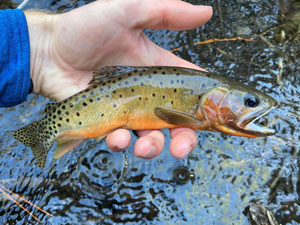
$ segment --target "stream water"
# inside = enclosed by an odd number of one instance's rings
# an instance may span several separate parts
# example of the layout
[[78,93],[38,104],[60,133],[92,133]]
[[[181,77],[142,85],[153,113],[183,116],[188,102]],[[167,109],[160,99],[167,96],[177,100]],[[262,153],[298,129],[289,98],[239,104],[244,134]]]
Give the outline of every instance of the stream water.
[[[169,152],[169,133],[165,131],[167,139],[163,153],[153,161],[134,158],[131,145],[124,153],[114,153],[108,150],[105,142],[89,140],[61,158],[53,161],[48,157],[47,167],[42,170],[36,166],[31,150],[13,139],[11,131],[40,118],[40,112],[49,100],[40,96],[30,95],[26,102],[15,107],[0,109],[0,184],[24,197],[55,216],[50,218],[29,205],[25,206],[31,211],[45,224],[201,224],[209,225],[234,224],[249,224],[247,217],[243,214],[244,208],[253,202],[259,202],[274,213],[276,219],[282,224],[300,224],[300,162],[299,157],[300,115],[299,111],[300,79],[300,36],[299,5],[298,1],[278,0],[262,1],[250,0],[220,1],[216,0],[204,1],[188,0],[192,3],[210,5],[214,6],[214,16],[205,26],[189,31],[161,31],[145,30],[146,35],[157,44],[169,50],[179,48],[175,54],[200,66],[209,70],[254,86],[272,96],[280,103],[279,107],[261,120],[277,130],[277,134],[271,137],[251,139],[230,136],[218,133],[197,131],[198,145],[194,152],[184,159],[174,159]],[[37,224],[34,219],[0,193],[0,224]],[[57,12],[64,12],[91,2],[79,0],[30,0],[24,9],[42,9]],[[251,38],[251,42],[240,40],[214,41],[207,44],[195,44],[200,41],[235,37]],[[17,5],[23,1],[15,0]]]

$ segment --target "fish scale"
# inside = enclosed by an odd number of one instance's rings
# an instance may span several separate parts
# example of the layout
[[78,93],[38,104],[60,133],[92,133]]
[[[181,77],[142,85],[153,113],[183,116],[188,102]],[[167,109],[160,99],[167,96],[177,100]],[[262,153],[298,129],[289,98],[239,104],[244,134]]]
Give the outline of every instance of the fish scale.
[[[141,67],[113,66],[101,68],[93,73],[93,77],[88,88],[61,102],[48,104],[44,111],[45,116],[41,120],[28,125],[14,132],[15,138],[27,146],[31,147],[40,167],[44,167],[47,155],[54,141],[57,141],[57,147],[54,154],[54,158],[60,157],[81,143],[88,138],[101,138],[117,128],[123,128],[135,130],[171,128],[186,126],[195,129],[221,131],[233,135],[249,137],[262,136],[262,129],[255,133],[244,128],[231,126],[226,120],[236,118],[238,113],[242,113],[241,118],[254,113],[252,108],[245,106],[244,99],[247,94],[252,96],[252,100],[259,97],[261,104],[256,119],[276,104],[275,100],[257,90],[215,74],[186,68],[174,67]],[[254,118],[248,118],[249,124]],[[226,105],[218,108],[225,103]]]

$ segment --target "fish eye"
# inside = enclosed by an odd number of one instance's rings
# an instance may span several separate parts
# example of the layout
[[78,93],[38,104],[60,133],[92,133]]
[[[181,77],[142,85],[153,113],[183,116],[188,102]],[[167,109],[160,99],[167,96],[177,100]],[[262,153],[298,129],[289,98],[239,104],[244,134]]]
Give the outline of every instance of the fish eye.
[[244,99],[244,105],[247,107],[253,108],[259,105],[260,101],[259,103],[259,98],[255,95],[251,94],[247,94]]

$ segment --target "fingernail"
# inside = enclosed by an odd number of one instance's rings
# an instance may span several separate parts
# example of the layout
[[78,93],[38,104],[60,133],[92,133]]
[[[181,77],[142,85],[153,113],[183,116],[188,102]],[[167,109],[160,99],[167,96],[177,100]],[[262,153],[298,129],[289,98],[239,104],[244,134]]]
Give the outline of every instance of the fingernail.
[[156,153],[156,147],[155,146],[151,146],[148,153],[145,155],[145,159],[146,158],[150,159],[155,157]]

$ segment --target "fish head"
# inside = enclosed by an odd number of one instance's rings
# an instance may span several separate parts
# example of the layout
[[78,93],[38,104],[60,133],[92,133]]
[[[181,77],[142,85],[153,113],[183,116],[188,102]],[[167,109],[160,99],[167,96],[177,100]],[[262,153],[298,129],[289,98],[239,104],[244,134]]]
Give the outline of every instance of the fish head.
[[199,109],[210,125],[210,129],[237,136],[249,137],[250,138],[271,135],[275,133],[275,130],[255,124],[254,122],[266,114],[279,104],[271,97],[255,89],[250,88],[244,85],[237,87],[231,87],[227,86],[221,87],[217,87],[212,89],[202,96]]

